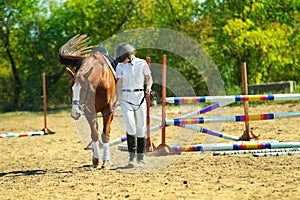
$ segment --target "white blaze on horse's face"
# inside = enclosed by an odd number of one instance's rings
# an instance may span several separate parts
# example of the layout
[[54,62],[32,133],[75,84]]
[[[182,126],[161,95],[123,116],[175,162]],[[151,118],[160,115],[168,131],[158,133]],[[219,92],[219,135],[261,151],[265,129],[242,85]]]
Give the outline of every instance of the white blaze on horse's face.
[[72,99],[72,110],[71,114],[72,118],[76,120],[79,119],[82,114],[82,112],[80,108],[80,97],[81,85],[77,82],[79,81],[75,81],[74,85],[72,87],[73,96]]

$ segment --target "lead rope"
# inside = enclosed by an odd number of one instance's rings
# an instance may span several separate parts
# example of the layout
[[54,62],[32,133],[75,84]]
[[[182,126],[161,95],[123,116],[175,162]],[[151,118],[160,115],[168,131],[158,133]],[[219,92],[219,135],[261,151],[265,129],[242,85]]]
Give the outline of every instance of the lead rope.
[[[132,109],[127,109],[130,111],[134,111],[134,112],[138,110],[141,106],[146,98],[146,95],[148,94],[144,93],[144,95],[141,101],[138,105],[136,104],[134,104],[128,101],[122,100],[122,101],[126,102],[131,105],[134,106],[138,106],[138,108],[136,109],[130,110]],[[152,93],[150,91],[150,95],[153,97]]]

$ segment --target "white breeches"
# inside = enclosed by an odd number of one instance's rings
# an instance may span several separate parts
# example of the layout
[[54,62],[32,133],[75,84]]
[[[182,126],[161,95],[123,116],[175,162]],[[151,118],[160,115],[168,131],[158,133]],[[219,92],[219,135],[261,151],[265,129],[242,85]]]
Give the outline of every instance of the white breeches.
[[137,104],[132,105],[127,101],[121,101],[121,107],[123,115],[124,120],[126,125],[126,130],[127,134],[135,136],[140,138],[145,137],[146,133],[146,116],[147,112],[146,99],[144,99],[142,104],[139,107],[140,102]]

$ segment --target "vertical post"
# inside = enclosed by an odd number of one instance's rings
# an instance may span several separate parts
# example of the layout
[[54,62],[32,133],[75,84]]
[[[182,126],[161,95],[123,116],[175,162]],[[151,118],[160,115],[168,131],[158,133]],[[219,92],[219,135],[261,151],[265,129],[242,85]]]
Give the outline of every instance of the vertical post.
[[46,92],[46,76],[45,71],[42,75],[43,91],[43,100],[44,116],[44,131],[47,127],[47,117],[46,119],[47,107]]
[[54,132],[47,128],[47,116],[46,118],[47,110],[47,104],[46,89],[46,74],[45,71],[42,75],[42,79],[43,91],[43,102],[44,118],[44,128],[41,130],[46,134],[50,133],[54,133]]
[[[247,75],[246,62],[242,62],[242,66],[241,64],[242,70],[242,75],[243,95],[248,95],[248,90]],[[242,140],[250,140],[250,135],[249,120],[245,121],[245,130],[243,134],[240,138]],[[249,115],[249,103],[248,101],[244,101],[244,115],[247,116]]]
[[[147,110],[147,118],[146,122],[147,126],[147,139],[150,138],[150,96],[148,95],[146,96]],[[147,57],[146,60],[147,63],[149,68],[150,68],[150,57]]]
[[162,121],[161,128],[162,126],[161,144],[157,147],[155,151],[153,152],[148,153],[149,156],[160,156],[173,155],[177,155],[181,153],[181,152],[173,150],[170,146],[167,145],[165,140],[166,136],[166,61],[167,57],[165,53],[162,58],[163,58],[162,61]]
[[165,145],[166,129],[166,59],[167,57],[165,53],[162,58],[162,137],[161,139],[162,145]]
[[[150,98],[150,94],[148,95],[146,95],[147,112],[147,116],[146,121],[147,130],[146,147],[146,151],[149,152],[154,151],[156,148],[152,142],[151,140],[150,129],[150,103],[151,99]],[[150,68],[150,61],[151,61],[150,57],[147,57],[146,60],[147,63],[149,68]]]

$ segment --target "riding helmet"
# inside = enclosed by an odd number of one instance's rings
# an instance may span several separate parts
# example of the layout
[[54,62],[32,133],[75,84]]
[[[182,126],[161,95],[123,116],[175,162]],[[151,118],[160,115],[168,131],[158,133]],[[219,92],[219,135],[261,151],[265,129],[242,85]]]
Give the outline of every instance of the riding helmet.
[[116,61],[119,63],[121,63],[132,54],[134,53],[134,49],[130,44],[126,43],[122,43],[120,44],[119,44],[116,50]]

